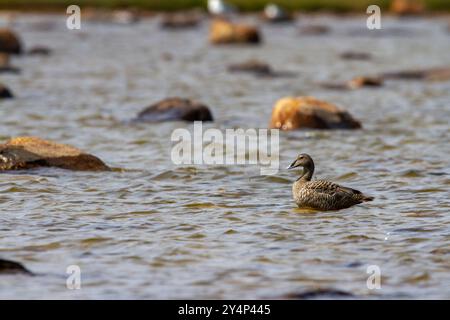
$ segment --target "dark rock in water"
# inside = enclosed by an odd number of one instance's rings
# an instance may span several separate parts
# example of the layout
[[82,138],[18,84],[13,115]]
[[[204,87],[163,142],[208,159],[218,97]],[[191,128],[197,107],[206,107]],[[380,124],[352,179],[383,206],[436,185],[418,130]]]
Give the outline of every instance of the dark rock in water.
[[12,261],[1,259],[0,260],[0,275],[15,274],[33,275],[33,273],[26,269],[22,264]]
[[306,25],[301,27],[300,26],[299,33],[302,35],[309,35],[313,36],[324,35],[330,33],[331,29],[329,26],[323,25]]
[[13,98],[13,94],[12,93],[8,88],[1,84],[0,85],[0,99],[11,98]]
[[381,77],[385,79],[404,80],[416,80],[439,81],[445,81],[450,79],[450,67],[436,67],[438,68],[433,68],[418,70],[408,70],[382,73]]
[[250,60],[240,63],[228,65],[228,71],[234,73],[248,73],[258,77],[270,78],[281,77],[294,77],[296,74],[288,71],[275,71],[266,63],[261,61],[255,60]]
[[244,24],[236,24],[221,18],[217,18],[212,21],[209,32],[209,39],[210,43],[215,44],[258,44],[262,41],[260,33],[256,27]]
[[175,13],[167,14],[163,15],[160,25],[162,29],[168,29],[172,30],[192,28],[196,27],[201,23],[202,17],[198,13],[194,12],[185,12],[181,13]]
[[297,293],[290,293],[285,295],[280,298],[283,299],[296,299],[300,300],[309,299],[322,299],[327,298],[331,299],[342,298],[354,298],[354,294],[340,290],[332,289],[318,289],[316,290],[311,290],[303,292]]
[[341,83],[329,83],[325,82],[320,84],[323,88],[327,89],[340,90],[351,90],[360,88],[365,87],[381,87],[383,84],[383,80],[381,77],[377,77],[359,76],[360,77],[356,77],[351,80],[347,82]]
[[14,54],[18,54],[22,53],[22,45],[20,40],[16,33],[8,29],[3,28],[1,29],[0,30],[0,52],[4,52]]
[[106,171],[111,170],[100,159],[92,155],[85,153],[78,149],[68,145],[59,144],[51,141],[47,141],[36,137],[18,137],[10,140],[4,144],[0,145],[0,171],[9,170],[15,170],[30,169],[40,167],[56,167],[64,169],[79,171]]
[[362,52],[358,52],[348,51],[340,54],[340,58],[344,59],[345,60],[365,60],[363,61],[369,60],[371,59],[371,55],[368,53]]
[[189,99],[175,98],[169,98],[155,103],[139,113],[135,121],[156,122],[181,120],[188,121],[213,121],[212,114],[207,106],[195,101]]
[[37,47],[33,47],[27,51],[27,54],[30,55],[41,55],[46,56],[50,55],[52,51],[51,50],[50,48],[41,46],[35,46]]
[[347,83],[348,87],[352,89],[354,89],[364,87],[379,87],[383,85],[383,79],[379,77],[378,77],[359,76],[354,78]]
[[10,65],[10,58],[8,53],[1,53],[0,51],[0,73],[20,73],[20,69],[16,67]]
[[318,129],[357,129],[361,128],[361,123],[355,119],[346,111],[333,104],[307,96],[301,97],[289,97],[281,99],[277,101],[272,111],[272,115],[269,127],[272,129],[291,130],[307,128]]
[[274,73],[271,67],[267,64],[263,62],[256,60],[249,60],[242,63],[232,64],[228,66],[228,71],[233,72],[242,72],[251,73],[257,75],[268,76]]

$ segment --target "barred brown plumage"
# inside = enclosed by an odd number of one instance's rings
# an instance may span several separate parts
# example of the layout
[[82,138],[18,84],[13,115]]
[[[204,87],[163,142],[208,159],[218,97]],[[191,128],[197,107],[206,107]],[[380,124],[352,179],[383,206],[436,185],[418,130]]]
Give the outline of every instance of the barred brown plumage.
[[373,197],[367,196],[357,190],[341,186],[329,181],[321,180],[311,181],[314,171],[314,163],[311,157],[306,154],[300,154],[297,158],[287,169],[291,169],[299,167],[303,167],[303,173],[293,185],[292,190],[294,199],[299,208],[308,208],[322,210],[337,210],[346,208],[364,202],[373,200]]

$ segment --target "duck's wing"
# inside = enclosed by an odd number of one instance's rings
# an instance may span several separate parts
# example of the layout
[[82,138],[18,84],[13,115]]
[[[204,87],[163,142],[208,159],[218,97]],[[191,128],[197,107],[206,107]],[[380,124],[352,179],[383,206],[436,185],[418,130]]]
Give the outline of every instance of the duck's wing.
[[360,191],[350,188],[341,186],[335,183],[329,181],[321,180],[307,182],[304,187],[311,191],[319,197],[331,203],[336,203],[359,202],[364,196]]

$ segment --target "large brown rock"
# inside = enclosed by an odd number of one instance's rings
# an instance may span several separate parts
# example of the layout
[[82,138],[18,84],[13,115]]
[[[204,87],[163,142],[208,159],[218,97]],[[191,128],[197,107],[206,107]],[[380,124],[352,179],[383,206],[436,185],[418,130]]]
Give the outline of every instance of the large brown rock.
[[0,83],[0,99],[11,98],[13,98],[13,95],[11,91],[5,86]]
[[211,43],[216,44],[227,44],[240,43],[257,44],[261,42],[261,38],[260,33],[256,27],[244,24],[239,24],[233,23],[223,19],[214,19],[211,24],[209,34],[209,39]]
[[98,158],[92,155],[85,153],[74,147],[45,140],[35,137],[18,137],[10,140],[4,144],[0,145],[0,171],[5,170],[12,170],[27,169],[39,167],[55,167],[72,170],[81,171],[105,171],[111,169]]
[[181,120],[186,121],[213,121],[212,115],[209,109],[206,105],[190,99],[184,99],[175,97],[162,100],[150,106],[139,113],[135,121],[156,122]]
[[393,13],[400,15],[414,15],[423,13],[425,8],[423,1],[419,0],[393,0],[391,4],[391,8],[390,8]]
[[285,130],[290,130],[306,128],[323,129],[356,129],[361,128],[360,122],[356,120],[346,111],[330,103],[306,96],[307,97],[289,97],[279,100],[273,108],[270,128]]
[[20,54],[22,51],[22,47],[21,42],[18,36],[12,30],[4,28],[0,28],[0,52],[4,52],[14,54]]

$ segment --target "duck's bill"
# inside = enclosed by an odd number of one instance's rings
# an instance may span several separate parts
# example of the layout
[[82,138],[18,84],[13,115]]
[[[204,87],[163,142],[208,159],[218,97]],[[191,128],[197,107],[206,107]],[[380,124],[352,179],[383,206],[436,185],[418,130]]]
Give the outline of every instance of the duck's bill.
[[289,170],[297,167],[296,162],[295,160],[292,164],[287,167],[287,170]]

